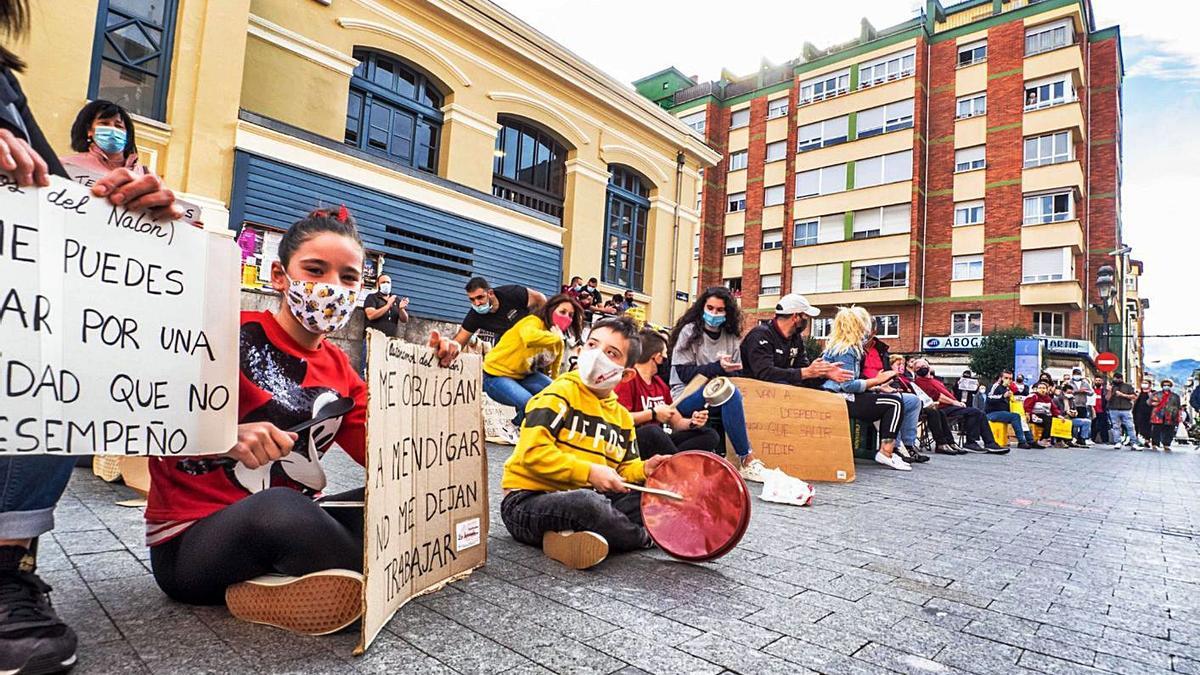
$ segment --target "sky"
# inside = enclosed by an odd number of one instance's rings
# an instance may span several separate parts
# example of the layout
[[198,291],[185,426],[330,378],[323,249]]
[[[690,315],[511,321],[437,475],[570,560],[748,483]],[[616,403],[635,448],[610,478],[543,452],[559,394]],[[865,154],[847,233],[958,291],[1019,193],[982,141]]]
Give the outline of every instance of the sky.
[[[1120,24],[1126,72],[1124,83],[1124,152],[1123,217],[1125,241],[1133,247],[1132,257],[1146,264],[1140,292],[1150,299],[1145,334],[1200,333],[1200,319],[1190,310],[1200,297],[1195,255],[1200,238],[1194,214],[1198,209],[1183,199],[1200,188],[1200,135],[1189,133],[1181,121],[1200,122],[1200,42],[1193,33],[1200,11],[1192,0],[1092,0],[1098,29]],[[501,6],[617,79],[628,82],[672,65],[702,81],[718,78],[723,68],[741,76],[755,71],[764,59],[776,64],[799,56],[804,40],[821,48],[856,38],[863,16],[880,29],[915,17],[922,3],[909,0],[857,0],[853,2],[788,2],[784,0],[688,0],[496,0]],[[1147,364],[1200,357],[1200,338],[1146,338]]]

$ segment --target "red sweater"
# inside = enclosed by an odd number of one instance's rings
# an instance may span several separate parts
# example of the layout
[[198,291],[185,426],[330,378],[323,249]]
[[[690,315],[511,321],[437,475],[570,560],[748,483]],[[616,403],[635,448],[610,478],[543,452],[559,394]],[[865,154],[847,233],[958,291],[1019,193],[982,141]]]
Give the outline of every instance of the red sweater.
[[[238,423],[268,421],[283,430],[311,418],[322,405],[341,396],[351,396],[357,404],[345,417],[329,420],[300,433],[290,455],[256,472],[209,457],[154,459],[149,463],[152,485],[145,514],[148,525],[147,542],[154,546],[178,535],[192,523],[267,487],[285,486],[314,496],[325,487],[325,476],[318,460],[335,442],[360,464],[365,464],[366,386],[342,351],[326,339],[313,350],[304,349],[288,335],[269,312],[241,312]],[[223,453],[229,448],[213,448],[214,453]]]
[[1034,409],[1037,403],[1043,403],[1049,405],[1051,415],[1057,417],[1062,414],[1059,408],[1055,405],[1051,396],[1047,395],[1040,395],[1033,393],[1024,399],[1023,404],[1027,415],[1034,415]]
[[957,399],[944,385],[941,381],[931,376],[917,376],[914,383],[921,388],[931,399],[938,403],[938,408],[943,409],[955,406],[940,402],[940,396],[944,395],[953,399]]
[[656,374],[648,385],[641,376],[636,374],[633,378],[618,385],[614,392],[622,406],[632,413],[651,410],[658,405],[670,405],[672,401],[670,387]]

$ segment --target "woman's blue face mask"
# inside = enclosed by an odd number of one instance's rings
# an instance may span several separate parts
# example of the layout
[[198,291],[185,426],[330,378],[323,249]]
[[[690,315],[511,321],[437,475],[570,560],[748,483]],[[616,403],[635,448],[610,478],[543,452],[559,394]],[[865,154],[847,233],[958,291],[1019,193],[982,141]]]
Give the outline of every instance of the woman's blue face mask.
[[714,328],[722,326],[727,318],[722,314],[714,314],[704,310],[703,317],[704,321],[707,326]]
[[114,154],[125,150],[127,143],[127,137],[126,132],[122,129],[110,126],[97,126],[93,133],[93,142],[102,150],[107,153]]

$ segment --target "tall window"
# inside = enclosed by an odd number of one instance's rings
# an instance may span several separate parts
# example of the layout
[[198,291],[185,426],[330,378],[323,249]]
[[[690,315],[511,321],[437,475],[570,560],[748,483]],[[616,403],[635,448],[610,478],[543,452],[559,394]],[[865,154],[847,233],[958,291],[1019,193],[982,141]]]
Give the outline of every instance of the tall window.
[[1072,190],[1052,193],[1025,196],[1023,202],[1023,224],[1028,225],[1058,222],[1074,219],[1074,202]]
[[643,273],[649,204],[649,185],[642,177],[626,167],[611,164],[607,196],[605,240],[606,244],[605,261],[602,276],[605,283],[640,291],[643,286]]
[[819,224],[819,220],[807,220],[794,222],[793,245],[795,247],[814,245],[818,243]]
[[744,235],[730,235],[725,237],[725,246],[724,251],[725,255],[736,255],[744,252]]
[[956,119],[963,119],[986,114],[986,92],[962,97],[957,100]]
[[1069,280],[1074,278],[1074,260],[1069,247],[1023,251],[1022,256],[1022,283],[1036,283]]
[[900,318],[898,314],[887,314],[873,316],[873,321],[877,337],[886,338],[894,338],[899,336],[900,324]]
[[863,138],[913,127],[913,109],[914,102],[912,98],[860,111],[857,117],[857,138]]
[[706,111],[701,111],[693,113],[680,117],[680,121],[698,133],[703,134],[706,126]]
[[796,177],[796,199],[819,195],[830,194],[845,191],[847,187],[846,182],[847,178],[846,163],[831,166],[798,173]]
[[767,119],[771,119],[786,116],[788,112],[788,108],[789,102],[787,97],[773,100],[768,102]]
[[955,172],[958,173],[982,169],[986,167],[985,146],[981,145],[957,150],[955,154]]
[[1068,130],[1040,136],[1025,138],[1024,143],[1024,167],[1029,168],[1071,161],[1073,158],[1071,134]]
[[765,274],[760,277],[760,295],[778,295],[781,291],[781,274]]
[[983,200],[963,202],[955,204],[955,226],[974,225],[983,224],[985,217],[985,204]]
[[797,150],[801,152],[845,142],[848,140],[848,116],[844,115],[835,118],[813,123],[799,127],[797,137]]
[[723,280],[726,287],[736,296],[740,296],[742,289],[742,277],[736,277],[734,278],[727,278]]
[[774,250],[783,248],[783,229],[774,229],[772,230],[764,230],[762,233],[762,250]]
[[785,159],[787,152],[787,140],[779,141],[767,144],[765,148],[765,162],[768,163]]
[[494,195],[558,218],[562,217],[563,203],[566,148],[546,131],[530,123],[507,117],[500,117],[495,152],[493,186]]
[[1073,33],[1074,25],[1072,19],[1068,18],[1063,20],[1031,28],[1026,31],[1026,56],[1032,55],[1066,46],[1072,43],[1074,38]]
[[800,104],[805,104],[846,93],[849,89],[849,68],[836,72],[810,79],[801,83]]
[[987,40],[983,40],[964,45],[958,47],[958,67],[965,67],[986,60],[987,54]]
[[768,207],[783,204],[785,199],[785,186],[781,184],[779,185],[769,186],[764,189],[764,207]]
[[810,335],[815,339],[827,339],[831,331],[833,318],[822,318],[818,317],[811,320],[811,330]]
[[864,63],[860,65],[860,74],[859,87],[864,88],[908,76],[913,74],[915,66],[915,49],[905,52],[886,56]]
[[1033,331],[1034,335],[1050,337],[1063,337],[1065,333],[1065,314],[1061,312],[1049,312],[1037,311],[1033,313]]
[[729,156],[729,171],[736,171],[746,169],[748,164],[748,150],[733,151]]
[[982,312],[978,311],[971,311],[969,312],[956,312],[951,314],[951,335],[958,336],[974,336],[982,334]]
[[750,111],[748,107],[731,113],[731,118],[730,129],[735,129],[748,126],[750,122]]
[[177,0],[99,0],[98,15],[88,93],[90,99],[107,99],[125,107],[129,112],[164,121],[176,14]]
[[1025,111],[1030,111],[1061,104],[1075,101],[1076,97],[1072,77],[1068,74],[1063,74],[1025,84]]
[[851,288],[856,290],[903,287],[907,286],[907,281],[908,262],[896,262],[894,263],[855,263],[851,271]]
[[952,262],[952,281],[978,280],[983,279],[983,265],[984,263],[982,255],[965,255],[961,256],[954,256]]
[[436,173],[439,137],[443,116],[440,110],[444,97],[426,77],[395,59],[369,50],[354,50],[354,57],[360,61],[351,79],[344,139],[345,143],[408,166]]
[[746,207],[746,196],[744,190],[743,192],[731,193],[727,196],[727,212],[736,212],[745,211]]
[[864,239],[910,232],[910,204],[899,204],[890,206],[854,211],[852,234],[852,239]]
[[907,150],[895,153],[858,160],[855,164],[854,188],[861,188],[912,179],[912,150]]
[[799,266],[793,268],[792,283],[792,291],[803,294],[812,293],[835,292],[842,290],[842,263],[830,263],[819,265]]

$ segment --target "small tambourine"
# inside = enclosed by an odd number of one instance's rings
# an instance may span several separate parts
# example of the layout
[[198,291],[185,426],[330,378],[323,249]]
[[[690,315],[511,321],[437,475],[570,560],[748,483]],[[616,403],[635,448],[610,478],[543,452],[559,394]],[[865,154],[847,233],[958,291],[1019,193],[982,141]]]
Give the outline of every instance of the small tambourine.
[[703,451],[685,451],[672,456],[660,465],[646,481],[646,487],[677,493],[682,499],[650,494],[642,494],[641,510],[645,527],[653,540],[663,551],[678,559],[695,562],[714,560],[731,551],[743,536],[750,520],[750,493],[745,483],[733,465],[717,455]]
[[711,380],[705,385],[702,395],[705,400],[706,406],[718,407],[726,403],[732,398],[736,391],[736,387],[729,378],[721,376]]

